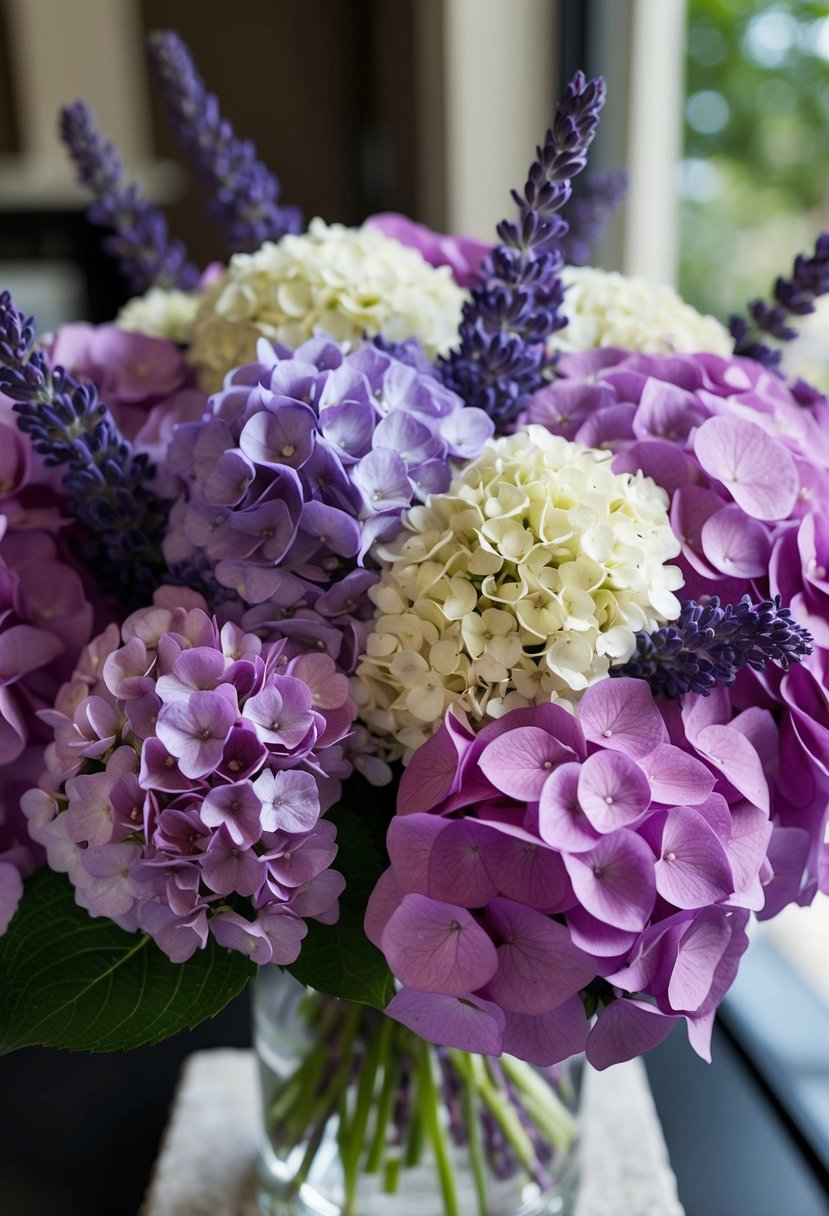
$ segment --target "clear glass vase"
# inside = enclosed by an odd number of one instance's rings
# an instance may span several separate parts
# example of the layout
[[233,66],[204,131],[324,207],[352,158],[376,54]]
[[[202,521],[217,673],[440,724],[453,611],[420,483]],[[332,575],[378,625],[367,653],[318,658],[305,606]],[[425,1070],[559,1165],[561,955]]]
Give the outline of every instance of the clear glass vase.
[[304,987],[276,966],[261,968],[255,983],[255,1042],[260,1068],[263,1110],[260,1156],[260,1208],[264,1216],[561,1216],[571,1211],[577,1187],[577,1132],[583,1058],[575,1057],[551,1068],[538,1068],[508,1056],[488,1057],[430,1045],[378,1010],[323,996]]

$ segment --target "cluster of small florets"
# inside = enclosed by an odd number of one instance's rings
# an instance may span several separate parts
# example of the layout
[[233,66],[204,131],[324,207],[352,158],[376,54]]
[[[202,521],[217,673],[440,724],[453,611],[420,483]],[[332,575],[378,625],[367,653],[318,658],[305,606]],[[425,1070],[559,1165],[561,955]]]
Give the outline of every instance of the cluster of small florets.
[[356,715],[347,680],[325,654],[286,659],[283,643],[267,644],[230,623],[221,628],[197,595],[175,588],[161,588],[153,606],[130,615],[120,631],[114,623],[86,649],[72,680],[63,687],[48,718],[56,737],[47,750],[48,775],[23,801],[32,837],[45,847],[51,868],[69,874],[78,902],[93,915],[110,917],[124,928],[148,932],[173,961],[184,961],[213,934],[222,945],[242,951],[260,963],[294,961],[307,930],[303,918],[335,919],[344,879],[330,868],[337,851],[335,826],[319,816],[339,798],[341,780],[352,771],[342,749]]
[[596,348],[619,347],[631,352],[642,352],[654,355],[701,351],[727,356],[733,352],[733,341],[727,329],[713,317],[700,314],[668,286],[655,286],[642,279],[588,267],[570,267],[563,269],[561,276],[565,289],[565,310],[568,320],[566,328],[555,334],[554,344],[556,351],[575,352]]
[[430,1041],[453,1044],[460,1034],[467,1050],[504,1051],[546,1066],[586,1047],[589,1060],[600,1068],[653,1047],[683,1018],[693,1047],[707,1059],[715,1008],[731,982],[744,946],[747,915],[763,905],[762,879],[768,881],[769,791],[760,773],[760,757],[748,737],[752,709],[732,725],[702,727],[681,747],[674,745],[646,684],[632,679],[603,680],[586,691],[574,715],[555,703],[512,712],[475,733],[455,711],[413,758],[400,784],[397,815],[387,836],[391,865],[372,895],[365,924],[369,936],[383,951],[401,987],[387,1011]]
[[200,301],[200,293],[154,287],[147,292],[131,299],[118,312],[115,323],[120,329],[159,339],[165,339],[184,345],[190,342],[193,323]]
[[396,540],[376,546],[375,553],[384,568],[379,583],[368,591],[378,611],[358,673],[361,716],[379,735],[392,736],[401,750],[420,747],[450,705],[460,706],[476,719],[499,716],[512,708],[563,698],[574,700],[613,663],[632,656],[636,633],[679,615],[679,603],[672,592],[682,584],[678,570],[665,564],[680,551],[667,519],[667,497],[648,477],[612,472],[609,455],[553,436],[536,426],[511,436],[494,441],[456,476],[448,493],[432,495],[426,504],[409,510]]
[[448,267],[433,267],[415,250],[373,228],[352,229],[314,219],[305,234],[284,236],[278,243],[266,242],[257,252],[232,256],[227,270],[206,288],[193,325],[189,359],[198,370],[201,386],[208,392],[218,389],[228,371],[252,360],[259,336],[295,348],[320,330],[339,342],[358,342],[366,335],[382,334],[393,342],[419,337],[430,358],[447,351],[455,343],[465,292],[456,284]]
[[174,510],[164,552],[172,566],[205,558],[218,583],[255,609],[242,620],[245,627],[279,630],[296,647],[322,647],[350,671],[365,642],[365,618],[372,613],[365,592],[377,577],[362,566],[372,542],[396,532],[401,512],[416,499],[449,487],[453,462],[477,455],[492,432],[492,423],[481,411],[462,408],[462,402],[438,382],[369,345],[345,356],[338,344],[320,337],[281,357],[264,340],[259,347],[260,362],[238,369],[212,400],[205,420],[177,428],[170,464],[188,483],[188,494]]

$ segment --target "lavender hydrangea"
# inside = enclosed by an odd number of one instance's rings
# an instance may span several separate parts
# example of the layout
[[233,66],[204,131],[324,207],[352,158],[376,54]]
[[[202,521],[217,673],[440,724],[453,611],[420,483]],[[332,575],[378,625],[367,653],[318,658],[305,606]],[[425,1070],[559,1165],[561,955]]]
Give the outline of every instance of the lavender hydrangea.
[[23,797],[31,836],[46,849],[50,866],[69,875],[79,903],[93,915],[108,916],[126,929],[147,931],[174,962],[184,961],[213,934],[220,944],[245,952],[257,963],[294,961],[306,931],[305,918],[335,921],[344,879],[330,868],[337,852],[335,826],[321,817],[336,800],[351,767],[342,750],[356,714],[347,681],[327,656],[314,653],[288,660],[283,642],[268,643],[228,622],[222,628],[195,593],[173,588],[160,588],[151,607],[142,609],[92,642],[48,717],[56,738],[47,755],[50,771],[39,787]]
[[112,143],[105,141],[97,129],[92,112],[84,102],[78,101],[60,111],[60,134],[75,165],[79,181],[93,192],[96,198],[86,213],[90,222],[113,231],[103,242],[104,249],[118,260],[122,272],[129,280],[134,293],[139,294],[153,287],[191,289],[198,285],[199,269],[188,261],[186,248],[180,240],[170,240],[166,218],[160,209],[142,199],[138,184],[124,184],[122,164]]
[[209,213],[224,227],[230,252],[251,252],[267,240],[275,241],[287,233],[299,233],[302,229],[302,216],[298,207],[279,205],[281,189],[277,177],[257,158],[254,143],[236,137],[231,124],[221,116],[216,95],[208,93],[184,41],[173,30],[151,33],[148,43],[151,62],[159,82],[169,118],[200,176],[215,192],[208,206]]
[[291,352],[259,341],[259,362],[239,368],[226,379],[224,390],[212,396],[205,420],[178,428],[170,461],[188,484],[188,493],[174,508],[164,551],[171,565],[205,558],[219,585],[235,592],[250,609],[243,618],[245,628],[275,628],[293,647],[321,647],[346,670],[352,670],[366,640],[364,621],[374,611],[365,593],[377,577],[365,564],[372,544],[396,531],[402,511],[415,500],[449,487],[452,461],[475,457],[493,430],[484,412],[468,407],[433,378],[369,345],[347,355],[331,340],[319,336]]
[[497,230],[501,242],[479,268],[484,281],[474,286],[463,312],[459,346],[440,365],[443,381],[469,405],[484,409],[502,428],[511,423],[544,380],[543,373],[550,361],[546,341],[567,323],[560,310],[563,302],[561,239],[568,229],[559,212],[570,196],[571,179],[585,167],[587,150],[594,136],[606,94],[602,78],[588,81],[580,71],[568,85],[542,148],[537,148],[537,160],[531,165],[523,196],[513,193],[520,214],[516,221],[503,220]]
[[762,672],[769,663],[774,663],[785,671],[811,653],[811,634],[793,620],[790,608],[781,608],[780,597],[755,604],[748,594],[738,604],[721,606],[718,596],[713,596],[703,605],[692,600],[684,603],[678,621],[650,633],[638,633],[635,655],[623,665],[611,669],[611,676],[629,676],[648,680],[654,692],[677,698],[689,692],[707,696],[715,685],[731,686],[745,666]]
[[[763,882],[770,881],[768,797],[750,711],[718,734],[714,759],[703,730],[697,750],[676,745],[646,684],[635,679],[601,680],[586,691],[574,716],[555,703],[514,710],[475,733],[457,710],[413,757],[399,787],[397,811],[387,838],[391,867],[379,880],[367,908],[366,932],[382,951],[401,986],[386,1011],[432,1042],[445,1043],[453,1005],[470,1007],[491,1032],[493,1053],[501,1051],[547,1066],[584,1047],[592,1064],[600,1069],[656,1045],[683,1018],[693,1047],[707,1059],[715,1008],[733,979],[749,913],[763,905]],[[752,767],[757,774],[750,788],[744,774]]]
[[12,400],[20,429],[27,434],[48,467],[67,466],[64,482],[70,513],[85,530],[85,556],[100,579],[122,594],[130,605],[151,595],[163,569],[160,547],[169,504],[153,492],[154,467],[124,439],[91,382],[79,382],[61,366],[50,368],[45,352],[37,347],[34,320],[18,312],[8,291],[0,294],[0,390]]

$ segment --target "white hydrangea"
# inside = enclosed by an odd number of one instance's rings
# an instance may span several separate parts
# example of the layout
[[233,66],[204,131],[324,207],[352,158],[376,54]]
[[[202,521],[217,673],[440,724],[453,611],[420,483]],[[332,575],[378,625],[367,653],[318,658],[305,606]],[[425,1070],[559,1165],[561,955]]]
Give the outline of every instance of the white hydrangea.
[[568,267],[561,273],[566,289],[564,310],[568,318],[569,324],[554,336],[553,343],[556,349],[571,353],[602,347],[618,347],[631,351],[657,355],[704,352],[727,356],[733,353],[733,341],[727,329],[713,317],[700,314],[668,286],[655,287],[643,279],[586,267]]
[[403,515],[403,529],[393,542],[377,545],[375,554],[383,570],[379,583],[369,592],[376,606],[376,618],[354,681],[361,717],[376,735],[392,738],[398,754],[418,748],[437,726],[450,704],[459,706],[475,719],[494,718],[515,707],[562,699],[573,704],[588,685],[605,676],[611,663],[631,658],[637,631],[655,629],[679,614],[680,605],[673,592],[683,584],[679,568],[665,564],[681,550],[668,521],[666,493],[647,476],[613,473],[610,454],[568,441],[532,425],[514,435],[489,441],[486,450],[454,479],[447,493],[434,495]]
[[254,359],[256,339],[261,336],[294,348],[320,329],[341,343],[380,333],[393,342],[418,337],[430,358],[445,352],[455,343],[465,293],[454,281],[448,267],[433,268],[420,253],[372,228],[353,229],[313,219],[306,234],[285,236],[277,243],[265,243],[255,254],[235,254],[225,272],[206,289],[195,322],[190,358],[206,391],[216,391],[228,370]]
[[117,314],[115,324],[123,330],[140,333],[150,337],[166,339],[184,345],[190,342],[193,322],[201,300],[201,293],[154,287],[147,292],[128,301]]

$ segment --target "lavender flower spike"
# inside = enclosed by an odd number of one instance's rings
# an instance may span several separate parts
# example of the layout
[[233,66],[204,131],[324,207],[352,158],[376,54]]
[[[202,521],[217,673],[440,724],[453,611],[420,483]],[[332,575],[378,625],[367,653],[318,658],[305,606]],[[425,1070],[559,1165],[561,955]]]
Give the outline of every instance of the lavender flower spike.
[[580,178],[565,212],[569,230],[562,239],[562,252],[566,265],[585,266],[589,264],[592,248],[603,234],[611,214],[619,207],[625,196],[628,184],[627,175],[624,170],[613,169],[605,171],[589,171]]
[[105,251],[117,259],[134,292],[141,294],[153,286],[186,290],[196,287],[199,277],[198,268],[188,261],[186,248],[180,240],[170,240],[165,216],[157,207],[141,199],[137,183],[124,184],[122,164],[112,143],[104,140],[97,128],[90,108],[84,102],[78,101],[60,111],[60,134],[76,167],[78,180],[90,188],[96,197],[86,214],[92,223],[113,230],[103,243]]
[[117,591],[128,604],[148,602],[164,568],[160,548],[169,505],[149,488],[156,471],[143,454],[136,455],[128,442],[124,440],[91,383],[80,383],[62,368],[50,369],[43,352],[37,348],[34,321],[17,311],[8,291],[0,295],[0,390],[12,400],[20,429],[27,434],[47,465],[69,467],[64,480],[70,514],[85,528],[88,538],[86,559],[108,590]]
[[637,652],[626,664],[611,669],[610,675],[646,679],[655,692],[674,698],[690,692],[705,695],[717,684],[728,686],[733,684],[740,669],[746,666],[761,672],[770,661],[786,670],[811,652],[811,634],[794,621],[789,609],[780,608],[780,597],[754,604],[746,594],[738,605],[721,606],[718,596],[712,596],[704,606],[693,600],[684,603],[677,621],[654,632],[637,634]]
[[174,31],[157,31],[148,38],[150,59],[161,88],[169,119],[200,176],[215,192],[207,211],[224,227],[230,252],[251,252],[268,240],[276,241],[285,234],[302,231],[302,214],[296,206],[279,206],[281,188],[278,180],[257,157],[254,143],[237,138],[230,123],[221,116],[216,95],[207,92],[187,46]]
[[561,240],[569,227],[558,213],[570,197],[572,178],[585,167],[587,150],[594,136],[606,91],[602,78],[587,81],[580,71],[568,84],[543,147],[537,149],[537,158],[530,168],[523,196],[512,192],[520,213],[516,221],[502,221],[497,229],[501,242],[481,265],[482,283],[473,287],[470,301],[464,306],[459,347],[440,363],[443,382],[462,397],[466,404],[484,409],[505,431],[530,398],[544,383],[543,372],[552,360],[545,346],[551,335],[568,323],[560,311],[563,301]]
[[729,327],[735,342],[735,353],[752,358],[770,368],[776,368],[780,363],[781,351],[763,343],[763,334],[768,335],[779,342],[790,341],[797,337],[798,330],[791,324],[791,317],[805,316],[814,311],[814,299],[829,292],[829,233],[823,233],[817,240],[813,257],[798,254],[795,260],[791,278],[777,277],[773,292],[774,303],[770,305],[758,298],[749,304],[749,319],[735,315],[731,317]]

